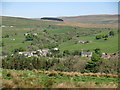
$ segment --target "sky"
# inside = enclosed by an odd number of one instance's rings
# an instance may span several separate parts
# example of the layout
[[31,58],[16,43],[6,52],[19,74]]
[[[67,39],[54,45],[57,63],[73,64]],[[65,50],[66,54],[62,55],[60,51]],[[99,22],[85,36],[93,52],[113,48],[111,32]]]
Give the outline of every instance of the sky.
[[108,14],[118,14],[118,3],[116,2],[2,2],[2,16],[10,16],[17,17],[34,18],[49,17],[53,17],[70,16],[74,16],[87,15],[91,15]]

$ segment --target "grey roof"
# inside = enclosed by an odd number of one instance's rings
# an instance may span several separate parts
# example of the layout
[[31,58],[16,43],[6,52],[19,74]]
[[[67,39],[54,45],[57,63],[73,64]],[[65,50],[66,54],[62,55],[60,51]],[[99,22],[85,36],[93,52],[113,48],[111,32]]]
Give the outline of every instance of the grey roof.
[[92,54],[92,52],[82,52],[82,54]]

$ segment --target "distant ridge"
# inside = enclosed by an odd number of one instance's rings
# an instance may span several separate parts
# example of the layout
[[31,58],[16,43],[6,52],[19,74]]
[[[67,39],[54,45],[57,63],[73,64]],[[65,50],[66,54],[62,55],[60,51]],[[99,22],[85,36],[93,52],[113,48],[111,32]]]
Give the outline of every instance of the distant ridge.
[[117,24],[118,22],[118,15],[85,15],[81,16],[76,16],[62,17],[58,17],[63,20],[64,20],[64,22],[78,23],[89,24]]
[[57,18],[45,17],[41,18],[43,20],[49,20],[60,21],[64,21],[64,20]]

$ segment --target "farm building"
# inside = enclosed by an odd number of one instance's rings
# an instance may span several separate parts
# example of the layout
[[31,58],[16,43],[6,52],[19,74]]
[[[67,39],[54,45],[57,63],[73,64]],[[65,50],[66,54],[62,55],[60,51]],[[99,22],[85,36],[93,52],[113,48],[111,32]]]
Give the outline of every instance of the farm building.
[[[24,36],[26,36],[30,34],[30,33],[25,33]],[[39,34],[35,33],[31,33],[34,35],[37,36]]]
[[79,44],[83,44],[87,41],[78,41]]
[[41,54],[44,56],[46,56],[49,50],[50,49],[45,48],[43,49],[42,50],[43,53]]
[[19,52],[20,55],[22,55],[22,54],[26,56],[32,56],[32,53],[28,52]]
[[12,39],[10,40],[14,40],[16,39]]
[[60,50],[58,48],[54,48],[54,50]]
[[32,56],[36,56],[36,54],[37,56],[36,51],[31,51],[33,52],[19,52],[20,55],[24,54],[22,55],[30,57]]
[[39,34],[35,33],[31,33],[36,36]]
[[82,52],[81,55],[83,57],[92,57],[92,52]]
[[42,50],[40,49],[36,50],[39,51],[41,54],[42,52]]
[[24,36],[30,35],[29,34],[29,33],[25,33]]
[[0,25],[0,27],[7,27],[4,25]]
[[0,27],[12,27],[14,26],[10,26],[0,25]]
[[37,51],[38,51],[40,52],[39,55],[42,56],[46,56],[49,50],[50,49],[45,48],[44,49],[40,50],[42,49],[39,49],[36,51],[26,52],[19,52],[20,55],[24,54],[22,55],[27,56],[29,57],[34,56],[38,57]]
[[111,58],[110,54],[106,54],[104,55],[103,53],[102,58],[106,59],[110,59]]

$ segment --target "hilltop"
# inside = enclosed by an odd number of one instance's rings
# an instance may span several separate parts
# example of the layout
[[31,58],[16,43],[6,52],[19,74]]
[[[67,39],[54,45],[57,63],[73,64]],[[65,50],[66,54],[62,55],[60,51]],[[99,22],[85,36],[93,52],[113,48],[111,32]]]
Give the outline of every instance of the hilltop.
[[73,22],[76,23],[74,22],[78,23],[91,24],[114,24],[118,23],[118,15],[83,15],[85,16],[80,16],[66,17],[59,17],[65,21],[63,22]]
[[[72,26],[77,27],[75,26],[80,27],[90,27],[88,28],[93,27],[97,27],[102,28],[102,27],[106,28],[110,27],[108,28],[118,28],[118,15],[84,15],[82,16],[69,16],[63,17],[65,16],[61,17],[53,17],[53,19],[57,18],[62,20],[65,21],[61,23],[57,23],[57,25],[68,26]],[[49,21],[55,22],[58,20],[50,20]],[[42,20],[39,18],[35,18],[33,19]],[[44,20],[46,20],[45,18]]]

